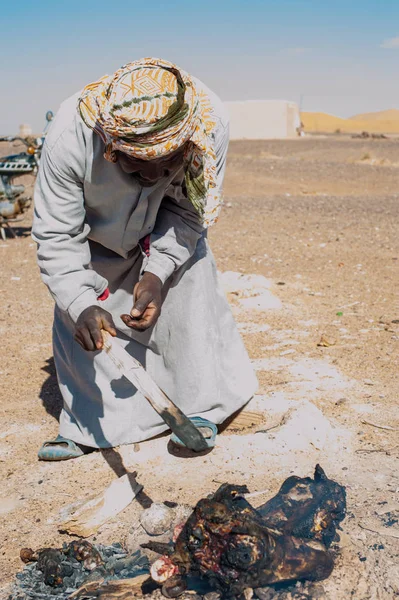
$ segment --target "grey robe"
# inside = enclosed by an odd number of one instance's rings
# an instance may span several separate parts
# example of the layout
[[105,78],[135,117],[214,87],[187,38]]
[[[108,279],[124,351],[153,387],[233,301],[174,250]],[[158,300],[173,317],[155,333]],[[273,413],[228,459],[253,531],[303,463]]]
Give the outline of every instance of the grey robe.
[[[132,175],[125,174],[118,164],[109,163],[103,158],[104,147],[99,137],[86,127],[76,110],[77,94],[62,104],[45,141],[35,193],[35,215],[32,235],[38,246],[38,260],[42,278],[56,302],[53,332],[54,359],[64,404],[60,419],[60,434],[79,443],[95,447],[106,447],[141,441],[168,429],[162,420],[130,382],[120,377],[107,356],[101,352],[87,353],[73,340],[74,324],[82,311],[89,306],[98,305],[112,313],[118,332],[118,341],[143,364],[160,387],[187,415],[201,415],[219,424],[249,401],[257,386],[257,381],[225,298],[218,284],[215,264],[202,226],[195,211],[182,192],[183,166],[150,188],[142,188]],[[144,271],[153,272],[164,284],[164,299],[161,316],[153,329],[143,333],[134,332],[121,321],[120,315],[131,311],[133,287]],[[228,123],[222,102],[198,81],[211,97],[218,120],[215,142],[217,151],[218,183],[222,186],[228,142]],[[146,257],[138,242],[150,234],[150,254]],[[98,299],[108,287],[110,295],[104,302]]]

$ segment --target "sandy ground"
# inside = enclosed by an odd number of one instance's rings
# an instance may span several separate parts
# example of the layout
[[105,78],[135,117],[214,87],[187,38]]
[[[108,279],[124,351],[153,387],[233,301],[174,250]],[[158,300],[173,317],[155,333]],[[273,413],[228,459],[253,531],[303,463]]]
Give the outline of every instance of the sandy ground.
[[[335,570],[323,586],[325,599],[386,599],[399,595],[399,479],[397,463],[399,449],[398,368],[399,328],[398,279],[399,246],[397,232],[399,188],[399,140],[367,141],[331,138],[231,143],[225,190],[226,202],[222,217],[210,236],[223,283],[259,378],[259,390],[250,408],[263,414],[264,424],[238,433],[229,429],[220,436],[218,447],[209,455],[190,459],[168,453],[166,437],[55,464],[37,462],[36,453],[43,440],[55,436],[60,405],[51,351],[52,300],[41,283],[35,262],[35,247],[29,236],[30,212],[19,231],[20,238],[0,243],[2,309],[1,313],[0,494],[0,579],[4,598],[8,584],[20,567],[19,550],[24,546],[59,545],[69,537],[58,533],[56,524],[60,509],[74,500],[99,492],[116,477],[134,470],[147,495],[157,502],[166,500],[195,503],[201,495],[214,491],[221,482],[246,483],[252,491],[267,490],[258,505],[274,493],[289,474],[310,475],[318,461],[330,476],[348,487],[348,511]],[[136,501],[99,531],[95,539],[102,542],[123,541],[134,547],[134,524],[142,507]],[[323,334],[332,345],[317,346]],[[255,432],[276,426],[267,433]]]

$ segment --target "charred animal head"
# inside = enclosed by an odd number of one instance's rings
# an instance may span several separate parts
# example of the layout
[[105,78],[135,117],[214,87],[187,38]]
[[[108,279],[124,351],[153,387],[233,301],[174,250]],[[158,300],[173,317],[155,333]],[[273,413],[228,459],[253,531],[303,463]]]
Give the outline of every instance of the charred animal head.
[[166,574],[182,577],[189,574],[203,576],[214,587],[229,595],[238,594],[246,588],[254,588],[276,583],[297,580],[319,580],[329,576],[333,567],[332,557],[326,547],[335,536],[336,525],[345,517],[345,489],[328,479],[320,467],[316,467],[315,479],[292,477],[285,482],[277,495],[259,510],[255,510],[244,498],[247,487],[223,484],[211,498],[200,500],[176,541],[174,550],[156,561],[157,569],[151,569],[152,577],[168,588]]

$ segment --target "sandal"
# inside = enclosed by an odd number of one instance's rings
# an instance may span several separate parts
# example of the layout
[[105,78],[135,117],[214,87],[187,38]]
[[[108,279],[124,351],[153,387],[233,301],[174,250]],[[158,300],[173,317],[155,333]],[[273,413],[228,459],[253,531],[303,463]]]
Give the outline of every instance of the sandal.
[[[216,425],[212,422],[204,418],[197,416],[192,417],[188,417],[189,419],[202,434],[209,448],[213,448],[215,446],[218,429]],[[186,448],[185,444],[180,440],[177,435],[173,433],[170,439],[172,443],[179,447]]]
[[57,461],[66,460],[82,456],[85,452],[73,441],[62,437],[59,434],[55,440],[44,442],[38,453],[39,460],[48,461]]

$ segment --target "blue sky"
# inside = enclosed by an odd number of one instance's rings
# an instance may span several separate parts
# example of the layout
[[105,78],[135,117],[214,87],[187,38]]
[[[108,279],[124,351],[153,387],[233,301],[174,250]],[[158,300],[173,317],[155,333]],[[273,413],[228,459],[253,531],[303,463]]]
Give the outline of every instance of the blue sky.
[[399,107],[399,0],[218,0],[152,1],[145,2],[113,0],[51,2],[47,0],[25,1],[0,0],[1,16],[0,54],[1,60],[0,129],[1,134],[15,132],[21,122],[31,124],[38,132],[44,123],[46,109],[56,110],[61,101],[88,83],[132,60],[151,55],[168,59],[200,78],[225,100],[284,98],[299,102],[301,96],[303,110],[323,111],[345,117],[361,112]]

